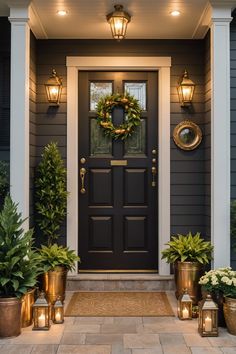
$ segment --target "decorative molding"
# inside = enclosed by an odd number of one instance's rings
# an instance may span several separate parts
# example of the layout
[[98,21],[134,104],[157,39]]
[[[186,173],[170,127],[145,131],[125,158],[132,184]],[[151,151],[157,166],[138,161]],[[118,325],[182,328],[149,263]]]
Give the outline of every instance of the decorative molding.
[[159,143],[159,189],[158,199],[159,208],[158,223],[159,227],[158,244],[159,242],[158,255],[159,260],[158,269],[160,275],[166,275],[170,274],[170,266],[163,260],[161,260],[161,250],[165,247],[165,243],[169,241],[170,235],[170,75],[171,57],[66,57],[67,69],[67,140],[69,143],[67,146],[67,188],[70,193],[68,198],[67,211],[67,245],[78,252],[78,200],[79,196],[78,191],[78,116],[78,73],[82,70],[137,70],[148,71],[153,70],[158,71],[158,85],[159,89],[158,108]]
[[37,39],[48,39],[48,36],[42,23],[33,3],[31,3],[29,10],[30,17],[30,21],[29,24],[32,31]]

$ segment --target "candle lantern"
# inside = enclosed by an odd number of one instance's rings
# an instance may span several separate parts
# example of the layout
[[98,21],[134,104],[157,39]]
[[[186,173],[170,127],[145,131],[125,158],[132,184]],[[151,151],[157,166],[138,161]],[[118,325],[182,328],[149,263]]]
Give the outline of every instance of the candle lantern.
[[199,306],[199,313],[198,330],[201,336],[204,337],[209,337],[218,336],[218,307],[214,302],[211,297],[211,295],[207,295],[206,299],[202,300],[202,301]]
[[33,330],[49,330],[50,326],[50,306],[47,302],[47,301],[45,297],[45,293],[43,292],[41,292],[38,298],[33,305],[33,317],[34,323]]
[[64,321],[64,307],[60,299],[60,297],[58,297],[54,304],[52,308],[52,319],[53,323],[58,324],[62,324]]
[[178,302],[178,315],[179,319],[184,320],[191,320],[192,318],[192,300],[189,294],[188,293],[187,289],[184,289],[184,290],[183,294],[179,297]]

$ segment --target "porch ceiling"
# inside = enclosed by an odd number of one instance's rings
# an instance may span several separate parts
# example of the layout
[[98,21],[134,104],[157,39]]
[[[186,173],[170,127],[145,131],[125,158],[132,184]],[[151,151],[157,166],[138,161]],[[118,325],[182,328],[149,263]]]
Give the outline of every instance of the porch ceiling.
[[[90,39],[111,39],[111,35],[109,26],[106,21],[106,15],[113,10],[115,4],[120,3],[124,5],[125,10],[131,14],[132,18],[127,31],[127,39],[153,39],[157,38],[170,39],[183,39],[200,38],[205,35],[204,28],[201,28],[200,21],[206,9],[208,0],[140,0],[136,1],[130,0],[63,0],[54,1],[42,0],[32,0],[31,5],[31,27],[37,38],[63,38],[67,39],[71,38]],[[12,0],[0,0],[0,15],[6,15],[8,10],[5,4],[15,2]],[[57,15],[57,11],[62,9],[68,11],[67,16],[61,17]],[[179,10],[182,14],[176,18],[169,14],[174,10]]]

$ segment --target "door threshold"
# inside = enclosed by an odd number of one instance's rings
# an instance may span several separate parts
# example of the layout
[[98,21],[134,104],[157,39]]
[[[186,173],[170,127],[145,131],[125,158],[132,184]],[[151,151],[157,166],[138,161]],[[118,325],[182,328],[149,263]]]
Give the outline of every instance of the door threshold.
[[116,269],[117,270],[111,269],[112,270],[94,269],[87,269],[89,270],[83,269],[79,269],[78,273],[103,273],[101,274],[108,273],[106,274],[113,273],[121,274],[125,273],[134,274],[138,274],[145,273],[143,274],[150,273],[154,273],[158,274],[158,270],[144,270],[140,269],[136,270],[127,270],[129,269],[124,270],[120,269],[122,270]]

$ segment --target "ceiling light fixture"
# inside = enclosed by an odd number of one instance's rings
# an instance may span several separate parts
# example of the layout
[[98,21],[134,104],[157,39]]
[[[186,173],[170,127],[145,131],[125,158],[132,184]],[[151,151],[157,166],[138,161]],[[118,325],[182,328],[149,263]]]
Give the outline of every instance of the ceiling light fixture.
[[180,11],[176,10],[172,11],[169,13],[174,17],[176,17],[180,15]]
[[69,13],[65,10],[58,10],[57,13],[59,16],[65,16]]
[[124,38],[125,38],[127,28],[127,24],[131,21],[131,17],[127,12],[123,11],[123,6],[121,5],[114,5],[115,11],[107,15],[107,21],[110,25],[113,38],[118,40],[118,41]]

